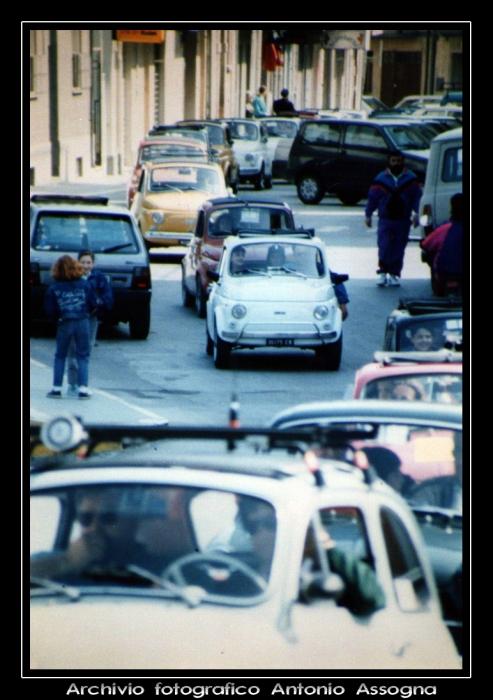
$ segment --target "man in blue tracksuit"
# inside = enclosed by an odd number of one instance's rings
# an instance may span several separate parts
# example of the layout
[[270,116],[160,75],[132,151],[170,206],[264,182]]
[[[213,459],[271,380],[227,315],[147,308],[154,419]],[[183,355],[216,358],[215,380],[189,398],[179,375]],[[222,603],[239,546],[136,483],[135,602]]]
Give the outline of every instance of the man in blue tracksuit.
[[400,287],[399,278],[402,270],[405,250],[408,241],[411,224],[411,216],[414,211],[413,225],[418,226],[419,203],[422,195],[422,187],[416,175],[405,167],[403,154],[399,151],[392,151],[389,156],[389,164],[386,170],[377,175],[369,191],[365,214],[367,227],[372,227],[372,214],[377,208],[379,218],[377,235],[379,266],[377,273],[379,277],[377,285],[381,287],[389,286]]

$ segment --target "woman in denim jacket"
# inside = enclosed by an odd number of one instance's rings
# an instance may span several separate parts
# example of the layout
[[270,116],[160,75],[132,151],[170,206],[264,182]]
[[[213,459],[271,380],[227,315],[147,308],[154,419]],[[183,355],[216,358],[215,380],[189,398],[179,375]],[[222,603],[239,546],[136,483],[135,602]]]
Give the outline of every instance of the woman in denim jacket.
[[90,325],[89,320],[91,312],[97,308],[97,298],[93,288],[83,277],[84,271],[80,264],[69,255],[63,255],[54,263],[51,273],[56,282],[48,288],[45,299],[45,308],[48,318],[57,324],[56,350],[54,361],[54,372],[53,387],[47,395],[50,398],[61,398],[61,391],[67,354],[72,338],[75,340],[78,371],[79,399],[90,398],[91,394],[88,389],[88,372],[90,349]]

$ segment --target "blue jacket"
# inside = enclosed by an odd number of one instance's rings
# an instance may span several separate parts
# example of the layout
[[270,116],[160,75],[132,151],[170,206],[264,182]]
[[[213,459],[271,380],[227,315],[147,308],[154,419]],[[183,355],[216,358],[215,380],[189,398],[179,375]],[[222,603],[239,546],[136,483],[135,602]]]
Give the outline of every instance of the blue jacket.
[[410,221],[412,211],[418,214],[420,201],[422,194],[422,186],[414,173],[405,167],[396,181],[388,168],[376,177],[369,191],[365,214],[369,219],[377,208],[379,219]]
[[64,281],[56,282],[48,287],[45,297],[45,310],[50,321],[59,322],[70,319],[78,320],[88,318],[92,311],[96,309],[98,305],[96,293],[87,280],[83,279],[71,281]]
[[110,310],[113,305],[113,295],[110,284],[104,274],[98,270],[93,269],[86,279],[93,288],[97,296],[97,300],[98,310]]

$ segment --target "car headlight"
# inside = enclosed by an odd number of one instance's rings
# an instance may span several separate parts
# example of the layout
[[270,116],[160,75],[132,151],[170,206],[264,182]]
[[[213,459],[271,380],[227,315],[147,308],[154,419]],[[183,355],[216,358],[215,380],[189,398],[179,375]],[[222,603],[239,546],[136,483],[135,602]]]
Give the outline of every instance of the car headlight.
[[155,224],[161,224],[164,222],[165,218],[164,214],[161,212],[154,212],[152,215],[152,219]]
[[314,315],[317,320],[321,320],[325,319],[328,315],[329,311],[327,307],[322,305],[321,306],[317,306],[314,311]]
[[247,311],[245,306],[240,304],[236,304],[232,309],[231,312],[234,318],[239,319],[243,318],[246,315]]
[[255,160],[255,156],[253,154],[249,153],[248,152],[245,156],[245,160],[248,162],[252,162],[252,164]]

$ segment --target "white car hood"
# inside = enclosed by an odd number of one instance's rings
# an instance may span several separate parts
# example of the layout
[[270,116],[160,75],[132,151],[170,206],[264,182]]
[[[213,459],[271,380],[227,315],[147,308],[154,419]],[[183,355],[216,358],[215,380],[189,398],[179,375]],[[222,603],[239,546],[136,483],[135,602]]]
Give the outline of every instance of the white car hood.
[[[308,668],[316,669],[365,668],[461,668],[451,641],[445,637],[448,633],[441,622],[422,627],[420,619],[408,621],[415,631],[400,630],[399,636],[389,632],[389,617],[375,612],[371,626],[355,623],[346,609],[334,607],[330,610],[325,631],[321,634],[320,609],[295,606],[290,638],[279,631],[274,620],[278,618],[269,602],[253,607],[234,607],[205,604],[191,609],[183,601],[141,598],[93,596],[74,602],[60,599],[37,601],[31,606],[31,627],[30,654],[32,670],[53,669],[140,669],[285,669]],[[420,639],[419,650],[415,642],[406,645],[404,654],[399,644],[409,638]]]
[[296,302],[311,302],[326,301],[335,297],[334,292],[328,297],[331,290],[326,281],[312,278],[304,278],[293,275],[274,275],[270,278],[263,276],[254,276],[235,279],[233,283],[226,281],[221,284],[218,293],[236,301],[258,301],[267,302],[271,301]]

